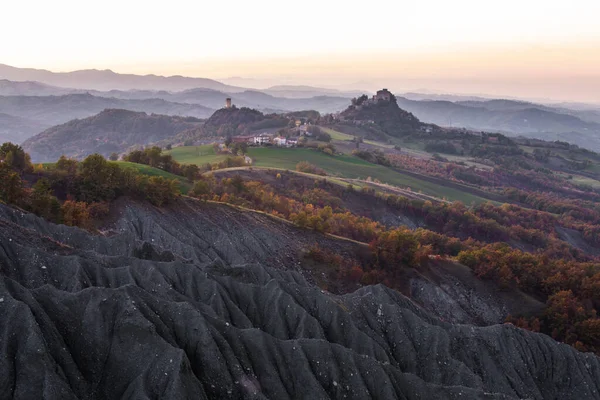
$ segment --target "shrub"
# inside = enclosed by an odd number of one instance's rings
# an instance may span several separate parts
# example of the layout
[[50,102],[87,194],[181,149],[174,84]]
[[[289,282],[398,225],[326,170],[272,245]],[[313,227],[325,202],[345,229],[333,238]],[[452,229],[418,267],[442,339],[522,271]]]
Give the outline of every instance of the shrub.
[[328,155],[332,156],[335,154],[336,150],[334,146],[330,143],[326,144],[319,144],[317,149],[322,152]]
[[300,161],[296,166],[296,171],[324,176],[327,176],[326,172],[322,169],[306,161]]
[[364,150],[360,150],[356,149],[351,153],[355,156],[375,164],[379,164],[385,166],[391,166],[391,163],[383,152],[379,150],[370,151]]

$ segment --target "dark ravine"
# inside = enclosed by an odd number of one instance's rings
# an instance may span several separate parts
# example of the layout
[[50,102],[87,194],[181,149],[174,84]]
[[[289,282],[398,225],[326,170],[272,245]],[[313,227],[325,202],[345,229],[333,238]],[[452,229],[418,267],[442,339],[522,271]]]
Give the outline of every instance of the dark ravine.
[[240,211],[226,206],[182,200],[170,208],[159,209],[143,204],[123,201],[105,235],[92,235],[79,229],[50,224],[34,216],[0,204],[0,398],[89,399],[137,398],[202,399],[370,398],[393,399],[600,399],[600,359],[592,354],[583,354],[546,336],[503,325],[481,327],[443,322],[399,293],[380,285],[365,287],[347,295],[333,295],[314,286],[302,270],[302,250],[316,241],[323,247],[341,253],[353,251],[354,244],[301,230],[261,214]]

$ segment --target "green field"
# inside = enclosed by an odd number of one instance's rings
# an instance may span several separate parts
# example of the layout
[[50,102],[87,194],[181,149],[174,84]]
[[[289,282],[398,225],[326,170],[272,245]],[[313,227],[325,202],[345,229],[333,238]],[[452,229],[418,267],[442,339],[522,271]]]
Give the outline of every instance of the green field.
[[122,161],[118,161],[114,162],[122,168],[131,169],[135,170],[141,174],[149,176],[161,176],[168,179],[177,179],[179,182],[179,186],[181,193],[186,194],[191,189],[192,185],[186,178],[167,172],[163,170],[146,165]]
[[447,187],[406,175],[383,166],[369,163],[361,159],[347,155],[329,156],[314,150],[305,149],[250,148],[248,154],[253,160],[253,165],[263,167],[281,168],[294,170],[297,163],[301,161],[307,161],[325,170],[330,175],[351,178],[365,179],[369,177],[398,187],[409,187],[414,191],[421,191],[426,194],[441,198],[446,197],[449,201],[458,200],[468,204],[485,202],[485,199],[453,188]]
[[[335,130],[330,128],[321,127],[322,130],[330,135],[333,140],[348,141],[352,141],[354,138],[354,136],[344,133]],[[384,143],[366,139],[363,140],[363,142],[375,146],[386,148],[394,148],[394,145]]]
[[213,145],[204,145],[200,146],[175,147],[170,151],[166,151],[165,154],[171,154],[175,160],[176,160],[180,163],[187,164],[195,164],[199,165],[207,163],[213,163],[221,161],[227,157],[227,155],[223,155],[215,154]]
[[[175,179],[179,181],[179,186],[181,193],[186,194],[192,187],[192,182],[188,181],[186,178],[167,172],[163,170],[146,165],[122,161],[111,161],[109,162],[117,164],[122,168],[129,169],[133,169],[139,173],[143,175],[152,176],[161,176],[168,179]],[[42,166],[46,169],[53,169],[56,163],[43,163]]]
[[[247,154],[253,159],[253,165],[257,167],[277,168],[295,170],[296,165],[302,161],[307,161],[323,169],[331,176],[336,176],[345,178],[362,179],[370,178],[385,183],[404,188],[409,187],[416,192],[421,191],[426,194],[447,199],[451,201],[458,200],[467,204],[484,202],[486,199],[454,188],[441,185],[403,174],[386,167],[369,163],[361,159],[347,155],[330,156],[314,150],[301,148],[289,149],[262,147],[254,148],[250,147]],[[190,152],[182,149],[172,156],[179,162],[184,162],[200,164],[206,162],[206,156],[200,156],[193,158],[189,156]],[[184,155],[181,160],[178,155]]]
[[347,134],[334,130],[330,128],[321,127],[322,130],[330,135],[333,140],[347,141],[351,141],[355,138],[351,135]]
[[[600,181],[586,176],[570,174],[571,178],[570,179],[574,184],[590,186],[596,189],[600,188]],[[558,174],[564,178],[565,178],[569,179],[567,174]]]

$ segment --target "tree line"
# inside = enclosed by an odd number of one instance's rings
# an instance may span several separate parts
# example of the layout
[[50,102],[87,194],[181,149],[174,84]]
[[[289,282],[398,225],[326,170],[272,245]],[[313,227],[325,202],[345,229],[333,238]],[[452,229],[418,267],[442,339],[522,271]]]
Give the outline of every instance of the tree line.
[[91,228],[95,219],[103,218],[108,211],[108,204],[120,196],[128,196],[146,200],[157,206],[161,206],[173,201],[180,194],[177,181],[158,176],[145,176],[130,168],[122,168],[116,163],[110,162],[98,154],[91,155],[81,162],[62,156],[53,166],[33,166],[29,157],[20,146],[5,142],[0,148],[0,180],[7,183],[0,186],[0,201],[22,208],[55,223]]

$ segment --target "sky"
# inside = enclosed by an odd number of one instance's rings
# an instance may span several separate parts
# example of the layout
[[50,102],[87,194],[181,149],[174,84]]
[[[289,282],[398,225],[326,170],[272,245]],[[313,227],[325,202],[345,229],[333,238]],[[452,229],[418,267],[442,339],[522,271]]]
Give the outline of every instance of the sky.
[[492,2],[478,0],[360,1],[316,0],[290,1],[258,0],[201,1],[107,0],[94,2],[82,0],[10,0],[3,3],[0,18],[0,63],[59,71],[94,68],[126,73],[197,76],[225,80],[230,77],[253,78],[256,87],[275,83],[302,84],[361,89],[388,86],[395,90],[428,90],[436,92],[481,93],[600,102],[600,0],[508,0]]

